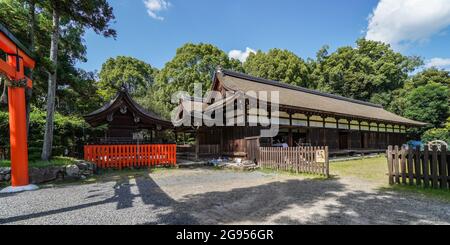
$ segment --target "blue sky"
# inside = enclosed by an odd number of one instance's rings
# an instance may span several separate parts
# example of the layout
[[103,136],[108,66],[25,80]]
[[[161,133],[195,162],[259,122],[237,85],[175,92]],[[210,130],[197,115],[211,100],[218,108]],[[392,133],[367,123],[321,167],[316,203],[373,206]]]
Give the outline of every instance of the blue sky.
[[326,44],[333,50],[338,47],[346,45],[353,45],[357,38],[364,37],[389,43],[398,51],[406,55],[417,55],[423,57],[427,64],[450,70],[450,0],[307,0],[141,0],[110,0],[116,16],[116,22],[113,26],[118,32],[118,39],[106,39],[88,30],[85,39],[88,49],[88,62],[77,65],[89,71],[100,70],[102,64],[107,58],[121,55],[132,56],[145,61],[158,68],[162,68],[175,54],[177,48],[188,42],[197,43],[201,42],[213,44],[237,58],[244,60],[247,54],[253,50],[267,51],[271,48],[279,48],[291,50],[302,58],[314,57],[318,49]]

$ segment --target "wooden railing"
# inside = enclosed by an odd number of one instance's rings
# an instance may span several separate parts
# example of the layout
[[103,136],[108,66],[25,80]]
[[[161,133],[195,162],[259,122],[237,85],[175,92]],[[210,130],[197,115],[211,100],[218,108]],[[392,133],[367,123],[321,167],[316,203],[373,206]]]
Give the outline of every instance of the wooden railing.
[[446,148],[442,147],[439,151],[437,147],[430,149],[427,145],[422,152],[419,148],[413,149],[400,148],[397,146],[389,146],[387,152],[387,156],[389,180],[389,185],[400,184],[404,184],[421,186],[425,188],[431,188],[450,189],[450,155]]
[[260,150],[258,164],[263,168],[285,171],[290,171],[298,173],[303,173],[323,175],[329,177],[329,170],[328,147],[295,147],[287,148],[265,147],[260,147]]
[[98,168],[114,168],[119,169],[133,167],[142,167],[165,166],[175,166],[177,161],[176,156],[176,145],[162,144],[160,145],[88,145],[84,146],[84,160],[96,163]]

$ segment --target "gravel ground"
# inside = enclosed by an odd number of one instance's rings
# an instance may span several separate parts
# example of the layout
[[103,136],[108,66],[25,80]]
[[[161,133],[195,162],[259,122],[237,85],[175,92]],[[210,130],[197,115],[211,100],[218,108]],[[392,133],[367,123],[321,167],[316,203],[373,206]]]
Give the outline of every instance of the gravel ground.
[[63,186],[10,195],[0,195],[0,224],[223,224],[450,224],[450,204],[407,193],[379,191],[375,185],[357,179],[347,178],[327,180],[313,180],[295,176],[247,172],[220,171],[209,169],[180,169],[159,171],[148,176],[135,178],[124,178],[92,184]]

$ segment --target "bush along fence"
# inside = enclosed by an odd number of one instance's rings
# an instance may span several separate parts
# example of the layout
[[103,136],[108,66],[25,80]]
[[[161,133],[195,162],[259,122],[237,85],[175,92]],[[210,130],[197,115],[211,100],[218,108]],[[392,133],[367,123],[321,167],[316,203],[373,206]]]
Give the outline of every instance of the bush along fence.
[[322,175],[328,177],[329,177],[329,154],[328,147],[293,147],[287,148],[265,147],[260,147],[259,158],[258,163],[260,167],[280,171],[289,171],[297,173],[302,173]]
[[84,148],[84,159],[96,164],[98,168],[115,168],[117,169],[128,168],[164,166],[175,166],[177,161],[176,156],[176,144],[153,144],[151,145],[86,145]]
[[427,145],[422,152],[419,147],[415,149],[395,146],[396,147],[389,146],[387,153],[387,157],[389,176],[389,184],[391,185],[400,184],[421,186],[425,188],[446,189],[450,189],[450,154],[444,146],[439,149],[434,146],[431,150]]

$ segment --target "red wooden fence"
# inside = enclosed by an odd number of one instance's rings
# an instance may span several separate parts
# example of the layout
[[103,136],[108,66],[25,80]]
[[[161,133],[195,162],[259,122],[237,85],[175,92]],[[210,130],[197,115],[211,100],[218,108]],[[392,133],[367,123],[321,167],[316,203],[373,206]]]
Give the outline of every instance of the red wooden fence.
[[155,145],[88,145],[84,146],[84,160],[96,163],[98,168],[115,168],[119,169],[133,167],[142,167],[165,166],[176,166],[176,144],[167,144]]

